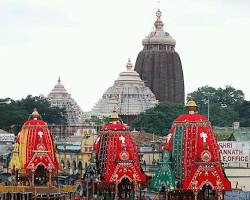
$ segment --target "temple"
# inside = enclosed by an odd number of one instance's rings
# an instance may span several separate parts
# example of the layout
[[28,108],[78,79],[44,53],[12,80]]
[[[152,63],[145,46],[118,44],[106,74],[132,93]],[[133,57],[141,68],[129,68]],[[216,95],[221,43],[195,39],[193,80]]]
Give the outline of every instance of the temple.
[[27,120],[22,127],[22,128],[17,137],[14,147],[11,160],[9,166],[10,171],[16,174],[16,181],[22,182],[23,185],[28,185],[32,186],[39,185],[46,185],[50,186],[54,183],[52,181],[53,177],[57,175],[58,167],[58,162],[56,156],[53,139],[47,125],[44,121],[40,119],[40,116],[36,109],[32,113],[30,119]]
[[146,177],[142,171],[140,166],[139,157],[136,146],[132,139],[130,131],[128,129],[122,122],[115,110],[114,110],[110,118],[110,122],[102,127],[102,128],[95,143],[95,148],[97,156],[97,169],[100,176],[100,180],[103,186],[102,191],[109,191],[112,199],[122,198],[120,199],[134,198],[134,192],[138,186],[138,184],[145,183]]
[[137,72],[133,70],[133,67],[130,58],[126,66],[127,70],[123,72],[121,72],[117,80],[115,81],[113,86],[109,87],[102,97],[97,103],[91,111],[91,115],[98,116],[109,116],[112,111],[114,107],[117,108],[118,115],[120,115],[124,122],[129,124],[137,115],[144,111],[157,105],[158,101],[156,100],[155,96],[149,88],[145,86],[144,82],[142,81]]
[[78,125],[82,123],[84,114],[80,107],[67,91],[61,82],[60,76],[57,83],[52,90],[48,95],[48,98],[52,106],[56,106],[62,108],[66,108],[67,118],[68,125]]
[[[161,185],[166,188],[168,192],[174,190],[175,192],[169,194],[169,199],[190,199],[200,200],[207,199],[223,199],[223,193],[227,190],[231,190],[231,184],[225,174],[220,160],[219,149],[210,121],[206,117],[196,113],[196,104],[194,100],[190,99],[187,104],[187,107],[190,113],[181,115],[174,121],[164,147],[164,151],[169,152],[167,160],[168,164],[164,170],[167,171],[171,168],[176,182],[175,190],[173,188],[173,184],[168,184],[172,182],[162,181],[160,186],[156,184],[151,186],[158,190]],[[167,178],[164,179],[160,176],[156,176],[153,182],[158,183],[157,180],[167,180]],[[163,169],[159,168],[158,174],[160,174]]]
[[141,78],[152,91],[156,97],[160,101],[169,101],[184,104],[184,81],[181,61],[179,55],[175,50],[176,40],[172,38],[170,34],[164,31],[163,27],[164,25],[161,19],[162,14],[159,9],[156,13],[157,18],[154,24],[154,30],[142,41],[143,49],[138,55],[135,66],[135,70],[139,73]]

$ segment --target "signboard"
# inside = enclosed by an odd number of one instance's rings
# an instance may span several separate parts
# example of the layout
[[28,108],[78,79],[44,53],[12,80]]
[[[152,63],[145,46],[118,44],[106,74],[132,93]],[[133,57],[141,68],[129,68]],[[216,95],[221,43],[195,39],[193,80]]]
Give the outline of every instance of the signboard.
[[15,140],[15,135],[14,134],[10,134],[6,133],[7,134],[0,134],[0,141],[3,142],[14,142]]
[[220,151],[221,162],[226,163],[250,163],[250,142],[245,142],[227,141],[219,142],[218,143]]
[[145,146],[147,147],[140,147],[140,152],[152,152],[153,150],[153,149],[150,145],[150,147]]
[[97,134],[96,129],[94,128],[81,128],[83,129],[78,129],[76,134],[74,135],[79,136],[84,135],[82,136],[86,135],[90,135]]

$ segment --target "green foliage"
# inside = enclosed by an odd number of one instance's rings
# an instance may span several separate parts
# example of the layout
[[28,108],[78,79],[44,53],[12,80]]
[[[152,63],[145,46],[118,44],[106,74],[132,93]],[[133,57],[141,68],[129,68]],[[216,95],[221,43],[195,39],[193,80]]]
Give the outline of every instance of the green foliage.
[[[214,126],[232,126],[233,121],[240,121],[242,126],[250,126],[250,119],[249,121],[250,115],[250,103],[244,100],[244,93],[240,90],[235,89],[231,86],[227,86],[223,89],[221,87],[217,89],[206,85],[197,89],[197,90],[187,95],[194,97],[198,106],[199,113],[208,116],[208,99],[209,101],[209,116],[210,120]],[[249,112],[248,113],[247,108],[249,108]]]
[[188,98],[191,97],[193,97],[194,98],[199,109],[199,112],[203,112],[207,107],[208,96],[211,102],[215,102],[215,98],[216,99],[214,94],[216,93],[216,89],[212,87],[206,85],[206,86],[201,87],[197,89],[197,90],[193,92],[188,94]]
[[38,108],[37,109],[41,116],[43,120],[47,122],[49,124],[66,124],[67,122],[66,117],[66,113],[65,109],[63,109],[56,107],[51,107],[50,103],[49,102],[46,98],[40,96],[36,96],[34,97],[30,95],[23,99],[15,101],[9,98],[4,99],[0,99],[0,128],[8,131],[12,131],[17,132],[25,121],[28,119],[34,108]]
[[238,106],[239,116],[240,125],[244,127],[250,127],[250,101],[245,101],[240,105]]
[[[211,104],[210,107],[210,119],[211,123],[215,126],[224,127],[228,126],[232,126],[232,125],[234,121],[238,121],[239,117],[238,116],[238,112],[233,109],[235,108],[229,107],[224,107],[218,104]],[[205,113],[204,115],[206,115]]]
[[[244,93],[240,90],[235,89],[231,86],[226,86],[225,88],[221,88],[221,87],[217,89],[210,86],[206,85],[187,95],[194,97],[195,100],[198,106],[198,112],[203,115],[208,116],[208,98],[209,100],[209,110],[210,120],[214,126],[221,126],[219,127],[232,126],[233,121],[240,121],[241,126],[246,126],[250,127],[250,101],[244,101]],[[186,112],[183,106],[179,104],[167,102],[162,102],[155,107],[146,111],[138,116],[133,122],[131,128],[134,129],[146,132],[155,133],[162,135],[166,135],[174,120],[180,115]]]
[[86,119],[85,122],[86,123],[88,123],[94,126],[97,126],[97,131],[105,124],[109,123],[110,120],[109,117],[103,117],[91,116],[91,117],[90,119]]
[[223,107],[235,107],[243,103],[244,99],[244,94],[241,90],[237,90],[231,86],[226,86],[225,89],[221,88],[216,89],[210,86],[206,85],[197,89],[197,90],[193,92],[188,94],[188,97],[192,96],[193,97],[194,97],[200,110],[201,111],[202,111],[207,108],[208,97],[210,102],[210,103],[215,104],[221,105]]
[[138,115],[136,119],[132,122],[131,128],[134,129],[146,132],[159,134],[162,135],[167,135],[168,129],[171,127],[172,123],[176,117],[183,113],[183,105],[175,103],[169,102],[160,102],[156,107],[149,109],[145,112]]

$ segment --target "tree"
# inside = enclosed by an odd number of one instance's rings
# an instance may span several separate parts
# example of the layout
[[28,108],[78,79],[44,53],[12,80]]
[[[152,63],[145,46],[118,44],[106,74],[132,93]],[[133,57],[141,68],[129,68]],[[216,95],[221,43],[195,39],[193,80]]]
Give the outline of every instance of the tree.
[[234,108],[243,103],[244,99],[244,95],[243,91],[239,90],[237,90],[231,86],[229,85],[228,85],[224,88],[226,89],[220,88],[218,88],[215,94],[217,98],[217,103],[224,106],[228,107],[232,107]]
[[198,106],[198,109],[199,113],[207,116],[208,114],[208,102],[209,104],[209,108],[210,120],[214,126],[232,126],[233,121],[238,121],[240,118],[239,108],[242,104],[244,101],[244,93],[240,90],[238,90],[229,85],[224,87],[224,89],[220,87],[217,89],[207,85],[197,89],[197,90],[187,95],[194,97]]
[[212,125],[221,127],[232,126],[233,122],[239,120],[239,116],[238,112],[231,107],[224,107],[219,104],[211,104],[210,107],[210,120],[212,124]]
[[238,107],[240,121],[239,119],[240,122],[240,125],[244,127],[250,127],[250,101],[245,101],[240,105]]
[[23,106],[26,111],[30,114],[33,109],[36,108],[40,114],[43,120],[47,122],[49,124],[66,124],[67,122],[66,116],[67,117],[66,111],[64,108],[54,107],[53,105],[53,108],[48,100],[48,99],[41,96],[37,96],[33,97],[30,95],[29,95],[24,99],[19,100],[21,101],[17,101],[21,107]]
[[0,123],[0,128],[9,131],[13,131],[16,133],[18,132],[24,122],[28,119],[34,108],[38,108],[37,109],[41,116],[43,120],[47,122],[49,124],[66,124],[67,122],[66,117],[66,113],[65,109],[60,108],[56,107],[52,107],[47,99],[43,97],[39,96],[32,97],[31,95],[27,96],[27,97],[20,100],[15,101],[9,98],[4,99],[0,99],[0,114],[1,118]]
[[96,126],[97,127],[97,131],[98,130],[105,124],[109,123],[110,119],[109,117],[105,117],[91,116],[91,117],[90,119],[86,119],[85,122],[85,123],[89,124],[93,126]]
[[188,98],[191,97],[193,97],[195,100],[200,112],[202,113],[206,110],[208,99],[208,97],[210,101],[215,103],[217,101],[215,96],[216,92],[216,89],[210,86],[206,85],[206,86],[199,87],[196,91],[193,92],[188,94]]
[[164,113],[155,111],[150,109],[144,113],[140,114],[133,122],[131,128],[139,130],[150,133],[155,133],[162,134],[165,132],[166,128],[165,121],[165,117]]
[[131,128],[134,129],[146,132],[159,134],[162,135],[167,135],[167,130],[171,127],[172,123],[176,117],[183,113],[183,105],[175,103],[169,102],[160,102],[156,107],[149,109],[145,112],[138,115],[136,119],[132,122]]

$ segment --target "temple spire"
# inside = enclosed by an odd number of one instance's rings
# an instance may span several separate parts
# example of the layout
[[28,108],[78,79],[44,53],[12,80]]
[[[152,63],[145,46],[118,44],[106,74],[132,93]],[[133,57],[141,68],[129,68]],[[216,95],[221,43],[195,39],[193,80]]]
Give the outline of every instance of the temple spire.
[[157,1],[158,5],[158,10],[160,7],[160,2],[161,4],[160,0]]
[[159,8],[156,13],[156,16],[157,18],[154,24],[156,30],[163,30],[163,26],[164,26],[163,22],[161,20],[162,13]]
[[60,75],[58,79],[58,84],[62,83],[61,82]]
[[132,59],[128,58],[128,61],[126,66],[128,71],[131,71],[133,66],[132,65],[131,60]]

